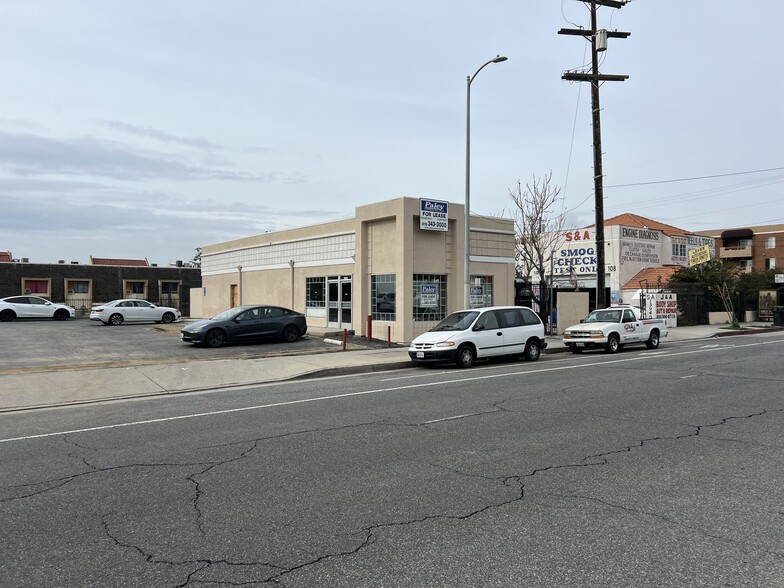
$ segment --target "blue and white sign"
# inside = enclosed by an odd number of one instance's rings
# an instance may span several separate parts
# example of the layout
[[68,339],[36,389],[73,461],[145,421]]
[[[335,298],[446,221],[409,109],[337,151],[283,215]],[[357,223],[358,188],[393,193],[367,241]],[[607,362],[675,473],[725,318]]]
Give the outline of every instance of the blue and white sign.
[[448,231],[448,207],[449,203],[445,201],[439,201],[424,199],[420,199],[420,229],[427,230],[432,230],[446,232]]
[[420,287],[420,294],[419,307],[426,308],[438,308],[439,284],[422,284]]

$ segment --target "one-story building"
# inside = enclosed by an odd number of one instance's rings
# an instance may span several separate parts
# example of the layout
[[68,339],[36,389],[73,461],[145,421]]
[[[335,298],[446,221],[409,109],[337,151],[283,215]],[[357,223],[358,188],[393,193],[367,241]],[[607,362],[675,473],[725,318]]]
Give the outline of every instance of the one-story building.
[[[230,307],[244,304],[263,303],[280,305],[305,313],[310,326],[350,330],[358,334],[405,343],[428,329],[450,312],[463,308],[465,287],[465,209],[463,205],[449,202],[405,197],[357,207],[353,218],[288,230],[266,233],[202,247],[201,315],[211,316]],[[514,304],[515,234],[513,219],[470,216],[470,307]]]

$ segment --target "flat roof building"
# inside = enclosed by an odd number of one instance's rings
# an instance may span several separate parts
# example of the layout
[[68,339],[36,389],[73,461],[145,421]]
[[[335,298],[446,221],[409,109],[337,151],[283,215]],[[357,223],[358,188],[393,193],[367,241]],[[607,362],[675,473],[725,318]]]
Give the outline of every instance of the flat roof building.
[[[305,313],[310,326],[351,330],[358,334],[407,343],[449,313],[462,308],[464,299],[465,213],[463,204],[405,197],[357,207],[353,218],[288,230],[261,234],[202,247],[202,314],[207,317],[239,304],[267,303],[285,306]],[[513,219],[470,216],[470,307],[512,304],[514,300],[515,232]]]

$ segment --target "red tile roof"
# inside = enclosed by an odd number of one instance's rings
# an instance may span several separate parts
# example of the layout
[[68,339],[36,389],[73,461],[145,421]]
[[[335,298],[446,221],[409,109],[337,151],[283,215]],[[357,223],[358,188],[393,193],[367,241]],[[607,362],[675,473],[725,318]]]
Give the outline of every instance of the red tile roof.
[[0,262],[11,262],[13,258],[11,252],[9,251],[6,252],[0,251]]
[[135,259],[125,259],[99,258],[90,256],[89,261],[90,265],[117,266],[127,266],[148,267],[150,264],[146,258],[141,260]]
[[661,230],[665,235],[672,236],[685,236],[691,234],[689,231],[644,217],[630,213],[624,213],[604,220],[604,225],[620,225],[645,228],[653,230]]
[[640,271],[622,286],[622,290],[628,290],[639,289],[643,287],[653,288],[666,287],[669,279],[681,266],[677,265],[662,266],[664,267],[646,268]]

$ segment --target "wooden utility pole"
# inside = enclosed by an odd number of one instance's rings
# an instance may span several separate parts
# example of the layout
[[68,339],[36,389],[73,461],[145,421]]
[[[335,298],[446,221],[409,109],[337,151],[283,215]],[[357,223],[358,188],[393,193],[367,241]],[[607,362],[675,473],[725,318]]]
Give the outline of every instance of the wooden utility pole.
[[[596,308],[602,308],[608,306],[605,294],[605,250],[603,196],[603,183],[599,86],[601,81],[623,81],[628,79],[628,75],[614,75],[600,74],[598,70],[598,53],[606,49],[606,38],[627,38],[632,33],[601,30],[597,29],[597,6],[604,6],[621,9],[629,0],[590,0],[591,10],[591,29],[560,29],[558,34],[578,35],[590,40],[592,47],[592,64],[591,73],[575,71],[567,71],[562,75],[562,79],[573,81],[591,81],[594,177],[595,203],[595,236],[597,289]],[[589,0],[579,0],[587,3]]]

